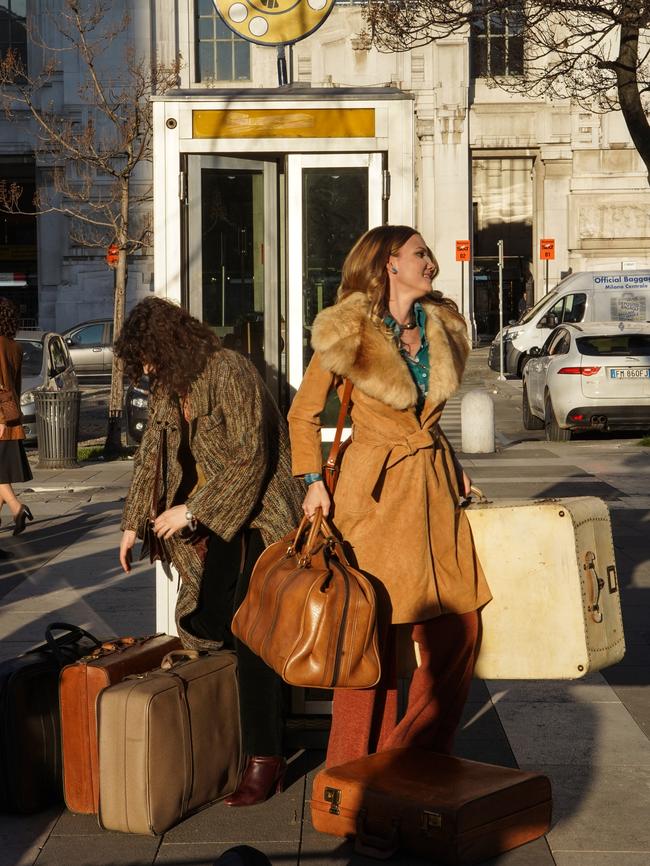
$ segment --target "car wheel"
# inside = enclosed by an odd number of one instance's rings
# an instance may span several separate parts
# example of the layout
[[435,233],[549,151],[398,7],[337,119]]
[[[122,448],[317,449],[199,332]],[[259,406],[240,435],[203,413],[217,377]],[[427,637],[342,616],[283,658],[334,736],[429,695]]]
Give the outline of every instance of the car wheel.
[[568,441],[571,439],[572,431],[567,428],[563,428],[558,425],[550,397],[547,395],[545,402],[545,419],[544,424],[547,441],[553,441],[557,442]]
[[527,392],[526,384],[524,383],[522,393],[522,417],[523,425],[526,430],[542,430],[545,426],[545,421],[532,413]]
[[[518,363],[518,374],[519,378],[523,378],[523,372],[525,366],[529,360],[529,356],[527,354],[523,354],[520,359]],[[533,428],[526,428],[529,429],[535,429]]]

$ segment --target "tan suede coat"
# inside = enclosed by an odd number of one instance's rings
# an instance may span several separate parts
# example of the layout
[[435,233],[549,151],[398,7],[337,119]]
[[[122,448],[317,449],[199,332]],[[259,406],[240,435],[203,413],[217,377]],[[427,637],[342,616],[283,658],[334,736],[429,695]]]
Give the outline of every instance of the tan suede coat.
[[[223,348],[211,356],[204,371],[193,384],[188,396],[191,456],[201,468],[205,483],[187,499],[187,504],[199,522],[228,542],[244,527],[258,528],[266,545],[280,539],[297,525],[302,515],[301,506],[305,491],[303,484],[291,476],[289,442],[286,424],[254,366],[239,353]],[[122,529],[132,529],[142,538],[151,506],[158,451],[163,447],[162,497],[165,509],[179,503],[177,495],[184,475],[178,453],[181,443],[181,420],[179,400],[154,392],[150,401],[149,421],[135,459],[134,474],[123,512]],[[176,618],[179,634],[186,647],[215,648],[211,643],[197,638],[184,628],[185,618],[196,609],[203,577],[203,551],[176,533],[167,543],[172,561],[183,579],[176,609]]]
[[[18,407],[20,406],[21,384],[21,373],[23,350],[18,342],[5,336],[0,336],[0,388],[11,390]],[[0,423],[6,423],[6,429],[0,440],[5,441],[21,440],[25,438],[23,427],[20,419],[9,422],[5,422],[0,409]]]
[[467,613],[489,602],[491,595],[475,552],[468,520],[459,503],[459,472],[453,451],[438,424],[446,400],[458,389],[469,349],[465,321],[441,305],[425,301],[430,364],[429,393],[419,419],[415,411],[417,388],[388,328],[370,319],[367,295],[358,292],[320,313],[313,325],[312,340],[315,353],[288,414],[294,475],[321,471],[320,416],[331,388],[340,387],[344,376],[353,382],[351,416],[353,424],[352,442],[345,452],[335,498],[334,524],[352,547],[359,567],[380,580],[390,597],[392,623],[418,622],[446,613]]

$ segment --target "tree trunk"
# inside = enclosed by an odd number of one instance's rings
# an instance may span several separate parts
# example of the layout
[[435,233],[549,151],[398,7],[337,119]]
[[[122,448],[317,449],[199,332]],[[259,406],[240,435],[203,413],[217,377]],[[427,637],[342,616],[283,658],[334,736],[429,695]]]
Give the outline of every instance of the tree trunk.
[[[113,342],[117,340],[121,332],[125,314],[127,276],[128,272],[126,242],[128,236],[129,190],[128,179],[122,179],[120,225],[119,233],[116,241],[119,248],[118,264],[115,270],[113,332]],[[122,451],[123,386],[123,365],[114,352],[113,354],[107,435],[104,448],[104,457],[111,458],[118,456]]]
[[637,73],[638,57],[639,27],[635,25],[621,25],[619,55],[614,66],[617,79],[617,86],[619,102],[625,122],[634,144],[642,159],[648,171],[648,179],[650,184],[650,125],[642,104]]

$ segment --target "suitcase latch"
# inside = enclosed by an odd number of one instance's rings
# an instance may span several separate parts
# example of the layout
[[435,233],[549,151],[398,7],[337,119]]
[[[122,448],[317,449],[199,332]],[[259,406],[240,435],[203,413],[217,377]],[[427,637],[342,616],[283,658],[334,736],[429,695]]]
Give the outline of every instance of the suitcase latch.
[[421,819],[421,829],[424,834],[430,835],[435,831],[441,830],[442,824],[442,813],[423,811]]
[[327,786],[324,790],[324,801],[330,803],[329,813],[338,815],[340,812],[341,790]]

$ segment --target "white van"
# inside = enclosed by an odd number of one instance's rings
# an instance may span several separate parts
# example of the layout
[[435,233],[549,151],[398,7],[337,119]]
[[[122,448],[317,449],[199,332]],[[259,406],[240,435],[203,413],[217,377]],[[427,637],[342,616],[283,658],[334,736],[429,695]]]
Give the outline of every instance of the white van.
[[[541,347],[553,328],[564,321],[569,323],[609,321],[650,321],[650,270],[633,271],[576,272],[566,277],[551,291],[543,297],[515,323],[503,328],[504,373],[521,376],[522,369],[528,358],[528,352],[533,346]],[[489,367],[497,372],[500,368],[500,332],[490,346]]]

